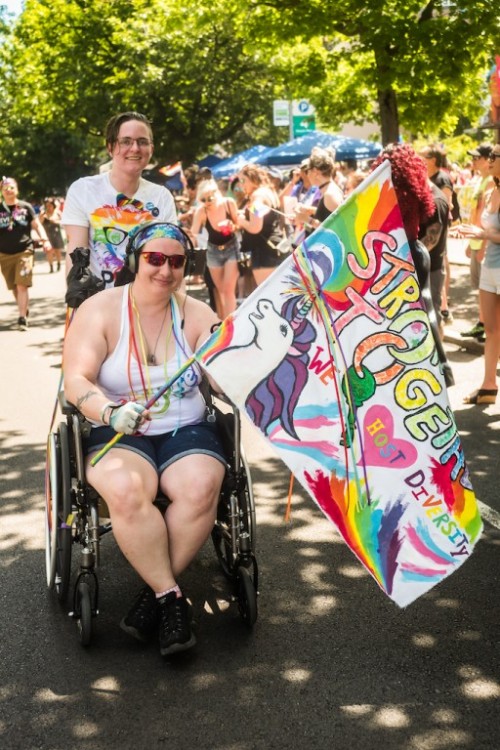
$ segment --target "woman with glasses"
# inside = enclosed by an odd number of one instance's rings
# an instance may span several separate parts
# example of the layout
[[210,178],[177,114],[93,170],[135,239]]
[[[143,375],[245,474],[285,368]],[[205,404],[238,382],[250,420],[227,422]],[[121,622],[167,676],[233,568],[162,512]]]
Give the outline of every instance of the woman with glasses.
[[485,241],[485,253],[480,272],[479,293],[484,322],[485,341],[484,352],[484,373],[483,380],[479,388],[464,399],[464,403],[482,405],[495,404],[498,390],[496,379],[497,366],[500,355],[500,144],[495,144],[488,158],[489,165],[488,170],[494,182],[494,187],[485,193],[480,227],[469,224],[462,224],[452,230],[455,236]]
[[165,187],[149,182],[142,178],[142,172],[150,162],[153,154],[153,135],[150,122],[144,115],[136,112],[125,112],[114,116],[108,121],[105,134],[107,151],[111,160],[110,170],[100,174],[81,178],[71,185],[66,197],[62,220],[68,238],[67,257],[77,247],[90,247],[90,271],[108,286],[112,286],[116,276],[122,267],[129,233],[138,225],[153,219],[176,223],[176,211],[173,197]]
[[199,183],[197,194],[198,207],[195,212],[191,229],[192,237],[197,237],[202,227],[206,228],[208,235],[206,262],[212,280],[215,287],[215,298],[217,312],[222,320],[236,309],[236,287],[238,276],[238,267],[239,241],[236,235],[236,225],[238,220],[236,202],[231,198],[223,197],[214,179],[208,179]]
[[[155,391],[182,369],[219,319],[206,304],[180,292],[186,254],[192,243],[175,224],[151,222],[136,230],[127,249],[126,265],[134,275],[132,284],[108,289],[86,300],[79,308],[67,333],[64,350],[65,395],[93,425],[86,446],[87,457],[86,478],[108,504],[115,538],[126,558],[146,584],[130,612],[121,622],[122,629],[139,640],[147,640],[159,631],[160,653],[165,656],[192,648],[195,643],[186,602],[177,580],[209,536],[215,521],[216,509],[226,462],[215,424],[205,421],[206,407],[200,391],[201,373],[197,364],[189,366],[164,395],[147,410],[144,405]],[[125,435],[92,467],[90,460],[117,432]],[[159,489],[171,500],[164,516],[153,503]]]

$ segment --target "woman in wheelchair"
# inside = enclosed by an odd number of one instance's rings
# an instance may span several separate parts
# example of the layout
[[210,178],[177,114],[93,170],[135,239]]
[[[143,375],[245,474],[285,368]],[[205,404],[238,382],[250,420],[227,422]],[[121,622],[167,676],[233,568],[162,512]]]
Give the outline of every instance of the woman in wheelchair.
[[[100,292],[81,304],[67,333],[64,349],[65,395],[93,425],[86,446],[86,479],[108,504],[114,535],[122,552],[146,584],[129,613],[123,619],[120,626],[131,635],[143,641],[159,630],[160,651],[163,656],[190,649],[195,643],[187,603],[176,580],[198,552],[214,527],[217,504],[227,462],[215,425],[205,420],[206,406],[199,389],[202,374],[194,363],[148,411],[141,405],[178,370],[209,335],[217,316],[206,304],[179,292],[190,241],[180,228],[170,223],[152,222],[141,226],[129,241],[125,263],[133,275],[132,283]],[[92,467],[90,459],[118,432],[125,435]],[[164,516],[153,503],[159,491],[170,499]]]

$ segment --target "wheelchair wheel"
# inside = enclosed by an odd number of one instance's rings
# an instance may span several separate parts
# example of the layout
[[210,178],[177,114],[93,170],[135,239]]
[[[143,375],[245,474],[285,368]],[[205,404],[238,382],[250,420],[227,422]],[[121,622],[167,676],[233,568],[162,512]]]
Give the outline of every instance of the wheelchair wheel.
[[59,427],[58,432],[49,436],[47,451],[46,480],[46,561],[47,583],[50,589],[55,587],[58,597],[61,602],[65,600],[68,592],[71,570],[71,524],[67,523],[71,515],[71,480],[68,429],[66,423],[62,422]]
[[249,571],[246,567],[240,566],[236,570],[237,580],[237,593],[238,607],[240,615],[243,620],[248,627],[252,628],[257,619],[257,593],[251,576]]
[[218,561],[222,571],[228,580],[234,581],[235,577],[235,570],[232,549],[230,532],[226,524],[217,521],[212,531],[212,540]]
[[[256,530],[256,515],[249,467],[243,454],[239,480],[237,486],[231,487],[232,478],[228,487],[223,486],[223,490],[217,513],[217,519],[212,532],[212,540],[220,567],[227,579],[234,583],[237,577],[238,556],[250,553],[254,559]],[[239,526],[233,545],[230,511],[230,498],[234,498],[234,493],[236,494],[237,504],[237,511],[239,515]],[[243,547],[243,537],[247,538]]]
[[78,585],[76,596],[77,628],[78,626],[79,639],[82,646],[89,646],[92,634],[92,616],[91,595],[89,586],[85,581],[81,581]]
[[54,551],[57,544],[57,510],[60,503],[60,452],[55,433],[51,433],[48,438],[47,443],[46,465],[45,476],[45,499],[46,503],[45,512],[45,557],[47,585],[49,589],[53,589],[56,572],[56,556]]
[[243,452],[241,458],[246,480],[244,488],[239,495],[239,501],[240,507],[243,511],[246,517],[246,530],[250,536],[250,540],[252,553],[255,553],[256,545],[256,518],[255,505],[253,493],[253,489],[249,465]]

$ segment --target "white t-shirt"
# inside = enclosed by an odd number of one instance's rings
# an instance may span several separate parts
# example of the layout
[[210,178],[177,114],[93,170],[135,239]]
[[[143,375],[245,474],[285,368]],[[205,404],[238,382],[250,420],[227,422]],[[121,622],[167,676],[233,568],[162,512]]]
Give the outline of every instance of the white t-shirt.
[[89,227],[90,269],[95,276],[103,279],[108,287],[113,285],[116,274],[122,267],[129,234],[134,227],[147,221],[156,220],[177,223],[175,203],[172,194],[164,187],[141,178],[138,190],[132,200],[117,192],[111,184],[109,173],[80,178],[70,186],[66,198],[62,218],[62,224]]

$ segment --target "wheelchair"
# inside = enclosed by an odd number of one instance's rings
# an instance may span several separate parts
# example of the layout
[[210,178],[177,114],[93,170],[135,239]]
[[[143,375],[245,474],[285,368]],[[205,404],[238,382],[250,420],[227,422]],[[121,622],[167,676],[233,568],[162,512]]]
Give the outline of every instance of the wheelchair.
[[[102,537],[112,531],[103,500],[85,480],[83,441],[91,426],[73,405],[67,403],[62,390],[58,396],[62,418],[56,430],[51,431],[47,440],[45,491],[46,506],[45,523],[45,556],[47,585],[56,595],[61,604],[65,604],[72,587],[70,616],[76,621],[80,643],[87,647],[91,642],[94,620],[99,612],[99,585],[97,573],[100,563],[100,544]],[[217,422],[227,457],[227,468],[219,499],[216,520],[211,536],[220,567],[232,590],[231,600],[236,603],[243,622],[251,629],[257,620],[258,568],[255,552],[256,536],[256,513],[250,471],[241,443],[241,424],[239,411],[235,408],[225,413],[211,399],[207,404],[207,420]],[[80,548],[79,568],[73,583],[72,559],[73,549]],[[155,502],[160,506],[169,500],[161,495]]]

